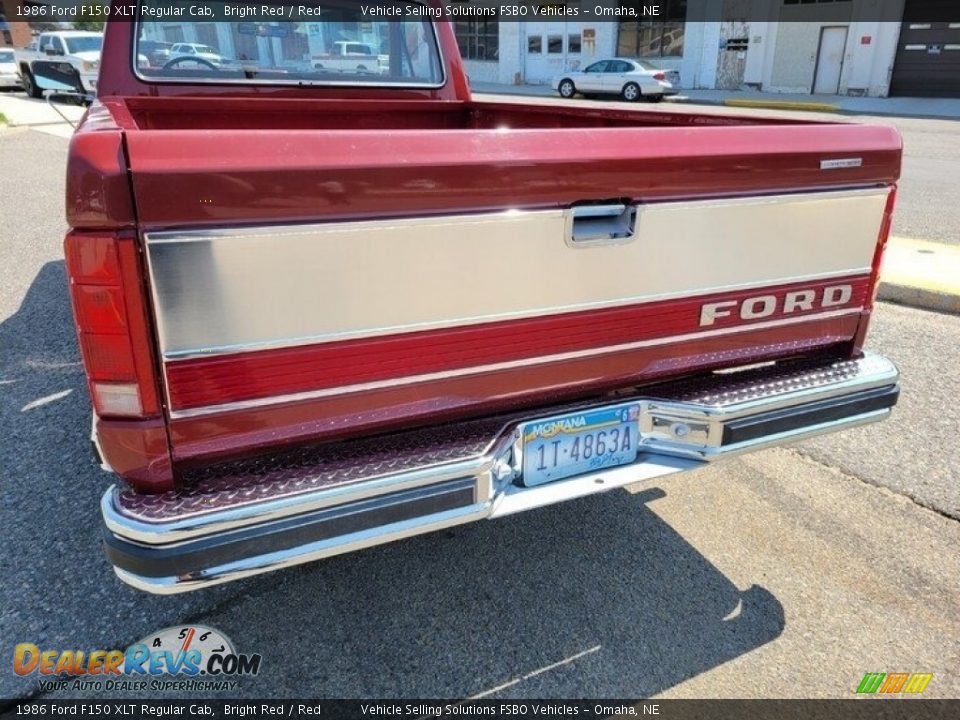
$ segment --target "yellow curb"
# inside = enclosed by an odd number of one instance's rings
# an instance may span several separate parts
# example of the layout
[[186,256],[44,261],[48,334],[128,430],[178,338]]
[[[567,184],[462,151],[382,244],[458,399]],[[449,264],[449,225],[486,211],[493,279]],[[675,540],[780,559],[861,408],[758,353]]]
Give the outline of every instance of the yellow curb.
[[929,291],[919,288],[893,284],[886,282],[881,282],[877,298],[882,301],[891,302],[911,307],[951,314],[960,315],[960,296],[953,294]]
[[755,100],[728,98],[723,101],[723,105],[734,107],[758,108],[823,112],[839,112],[839,106],[827,103],[799,101]]
[[950,313],[960,314],[960,247],[909,238],[891,237],[885,254],[878,297],[882,300],[892,301],[910,306]]
[[891,237],[886,251],[880,279],[888,283],[913,287],[932,292],[960,295],[960,247],[909,238]]

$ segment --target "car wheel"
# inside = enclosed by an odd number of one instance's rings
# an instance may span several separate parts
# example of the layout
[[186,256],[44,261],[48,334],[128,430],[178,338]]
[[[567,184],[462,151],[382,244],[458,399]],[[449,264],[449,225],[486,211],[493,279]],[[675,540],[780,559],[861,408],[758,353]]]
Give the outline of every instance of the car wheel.
[[623,87],[621,94],[622,100],[629,102],[635,102],[641,98],[642,94],[640,88],[636,83],[630,82]]
[[576,93],[576,89],[572,80],[567,78],[560,81],[558,87],[558,91],[561,97],[568,99],[573,97]]
[[23,85],[26,92],[30,97],[38,99],[42,98],[42,89],[38,86],[32,73],[28,68],[24,68],[22,72]]

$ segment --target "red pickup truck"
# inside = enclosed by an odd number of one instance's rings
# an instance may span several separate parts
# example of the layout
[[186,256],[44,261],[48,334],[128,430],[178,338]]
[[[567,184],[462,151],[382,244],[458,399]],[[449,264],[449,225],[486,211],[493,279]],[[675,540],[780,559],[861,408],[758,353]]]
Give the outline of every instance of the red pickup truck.
[[[251,39],[240,22],[219,26],[221,65],[177,58],[160,67],[139,60],[138,44],[162,37],[152,19],[107,23],[98,98],[72,139],[68,161],[66,258],[77,329],[94,411],[93,439],[102,464],[121,478],[102,498],[106,553],[122,581],[154,593],[189,590],[484,518],[493,518],[700,467],[707,462],[885,418],[898,398],[898,373],[891,361],[863,350],[902,159],[900,137],[891,127],[597,105],[495,101],[472,98],[451,24],[419,16],[359,22],[337,1],[341,22],[279,24]],[[388,61],[380,73],[331,73],[281,57],[290,47],[307,59],[345,37],[379,48]]]

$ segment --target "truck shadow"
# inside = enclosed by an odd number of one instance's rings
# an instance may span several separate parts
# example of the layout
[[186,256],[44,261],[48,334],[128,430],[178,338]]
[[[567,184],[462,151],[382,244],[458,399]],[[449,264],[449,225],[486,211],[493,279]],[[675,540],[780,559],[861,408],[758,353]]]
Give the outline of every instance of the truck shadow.
[[647,505],[665,494],[654,487],[638,495],[618,491],[499,520],[473,524],[297,569],[274,579],[281,584],[267,596],[233,605],[207,618],[210,624],[227,632],[241,652],[262,652],[265,667],[256,681],[241,681],[240,693],[345,697],[470,697],[513,698],[650,696],[770,642],[782,633],[785,623],[783,607],[773,595],[757,584],[740,591],[702,555]]
[[[171,597],[149,596],[119,583],[102,555],[98,499],[113,479],[95,466],[89,447],[89,404],[77,349],[62,261],[43,266],[16,313],[0,325],[0,424],[5,469],[0,510],[3,536],[0,630],[8,646],[29,641],[49,648],[120,649],[166,626],[194,623],[216,627],[230,637],[239,652],[263,655],[261,674],[242,678],[234,691],[210,693],[210,697],[587,697],[647,697],[770,642],[784,630],[784,607],[765,589],[755,585],[741,591],[648,506],[664,494],[655,488],[642,494],[610,493],[495,521],[477,523],[200,592]],[[0,695],[10,697],[36,693],[36,676],[20,678],[6,672],[0,682]],[[64,695],[93,698],[94,691],[67,691]]]

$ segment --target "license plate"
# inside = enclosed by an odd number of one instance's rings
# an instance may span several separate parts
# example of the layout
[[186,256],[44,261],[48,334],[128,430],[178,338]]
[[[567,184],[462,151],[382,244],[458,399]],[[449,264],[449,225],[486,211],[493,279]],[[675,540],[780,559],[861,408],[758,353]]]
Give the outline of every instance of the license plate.
[[524,424],[520,429],[522,441],[522,469],[521,484],[531,486],[634,462],[638,453],[639,407],[636,403],[553,417]]

